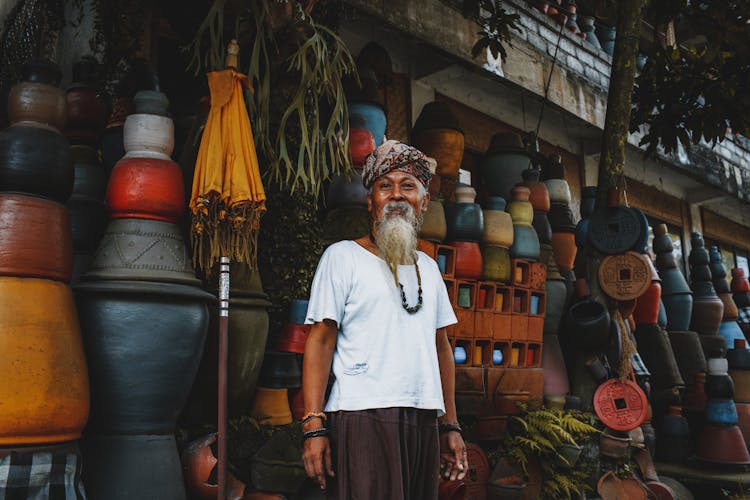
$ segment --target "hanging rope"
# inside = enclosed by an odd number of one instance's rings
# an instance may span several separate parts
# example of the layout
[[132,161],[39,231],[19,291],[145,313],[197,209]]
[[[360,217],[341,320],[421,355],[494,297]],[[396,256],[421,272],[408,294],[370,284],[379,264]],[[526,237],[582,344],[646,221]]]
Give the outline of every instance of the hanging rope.
[[536,137],[538,138],[544,112],[545,106],[548,101],[549,91],[551,84],[552,77],[556,65],[562,34],[565,28],[564,24],[561,22],[555,49],[553,55],[552,64],[546,84],[545,83],[544,95],[536,128],[535,133]]

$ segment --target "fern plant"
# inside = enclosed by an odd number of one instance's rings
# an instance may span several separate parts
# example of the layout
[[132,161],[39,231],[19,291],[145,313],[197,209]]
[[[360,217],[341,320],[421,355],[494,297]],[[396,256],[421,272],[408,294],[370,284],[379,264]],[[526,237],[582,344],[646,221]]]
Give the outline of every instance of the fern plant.
[[527,476],[529,472],[528,467],[530,460],[536,460],[540,465],[542,477],[542,498],[575,498],[590,490],[589,481],[591,472],[586,465],[577,461],[573,462],[564,451],[566,447],[579,448],[600,431],[592,425],[593,417],[586,413],[548,409],[530,409],[527,405],[521,404],[521,414],[509,417],[508,430],[501,452],[520,465]]

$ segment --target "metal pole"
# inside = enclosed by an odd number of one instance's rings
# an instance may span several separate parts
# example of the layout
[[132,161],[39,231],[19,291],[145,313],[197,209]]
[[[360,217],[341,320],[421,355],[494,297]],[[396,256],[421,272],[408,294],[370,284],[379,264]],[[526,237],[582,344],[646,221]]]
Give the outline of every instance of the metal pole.
[[218,500],[226,500],[227,439],[226,431],[227,417],[227,374],[228,340],[229,294],[230,283],[229,266],[229,257],[220,257],[219,289],[219,318],[218,373],[218,478]]

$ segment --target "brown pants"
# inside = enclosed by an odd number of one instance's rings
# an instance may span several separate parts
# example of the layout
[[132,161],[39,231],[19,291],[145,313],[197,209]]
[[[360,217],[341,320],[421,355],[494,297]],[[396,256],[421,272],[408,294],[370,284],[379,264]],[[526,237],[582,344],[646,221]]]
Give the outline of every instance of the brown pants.
[[329,498],[340,500],[424,500],[437,499],[439,468],[439,438],[437,428],[436,411],[410,408],[384,408],[371,410],[334,412],[328,415],[333,466],[335,475],[331,480]]

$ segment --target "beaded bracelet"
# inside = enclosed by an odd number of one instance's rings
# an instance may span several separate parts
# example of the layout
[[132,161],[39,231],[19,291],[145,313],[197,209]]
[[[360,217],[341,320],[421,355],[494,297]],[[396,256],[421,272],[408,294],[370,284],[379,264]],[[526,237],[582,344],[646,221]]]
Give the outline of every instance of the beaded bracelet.
[[303,440],[309,439],[310,438],[326,436],[328,435],[328,429],[323,427],[310,431],[304,432],[303,435]]
[[325,422],[327,418],[326,414],[323,412],[311,412],[313,411],[306,413],[302,420],[303,424],[308,422],[309,421],[313,418],[318,418]]
[[448,432],[457,432],[462,435],[462,430],[460,426],[457,422],[452,423],[440,423],[438,426],[439,433],[442,434]]

